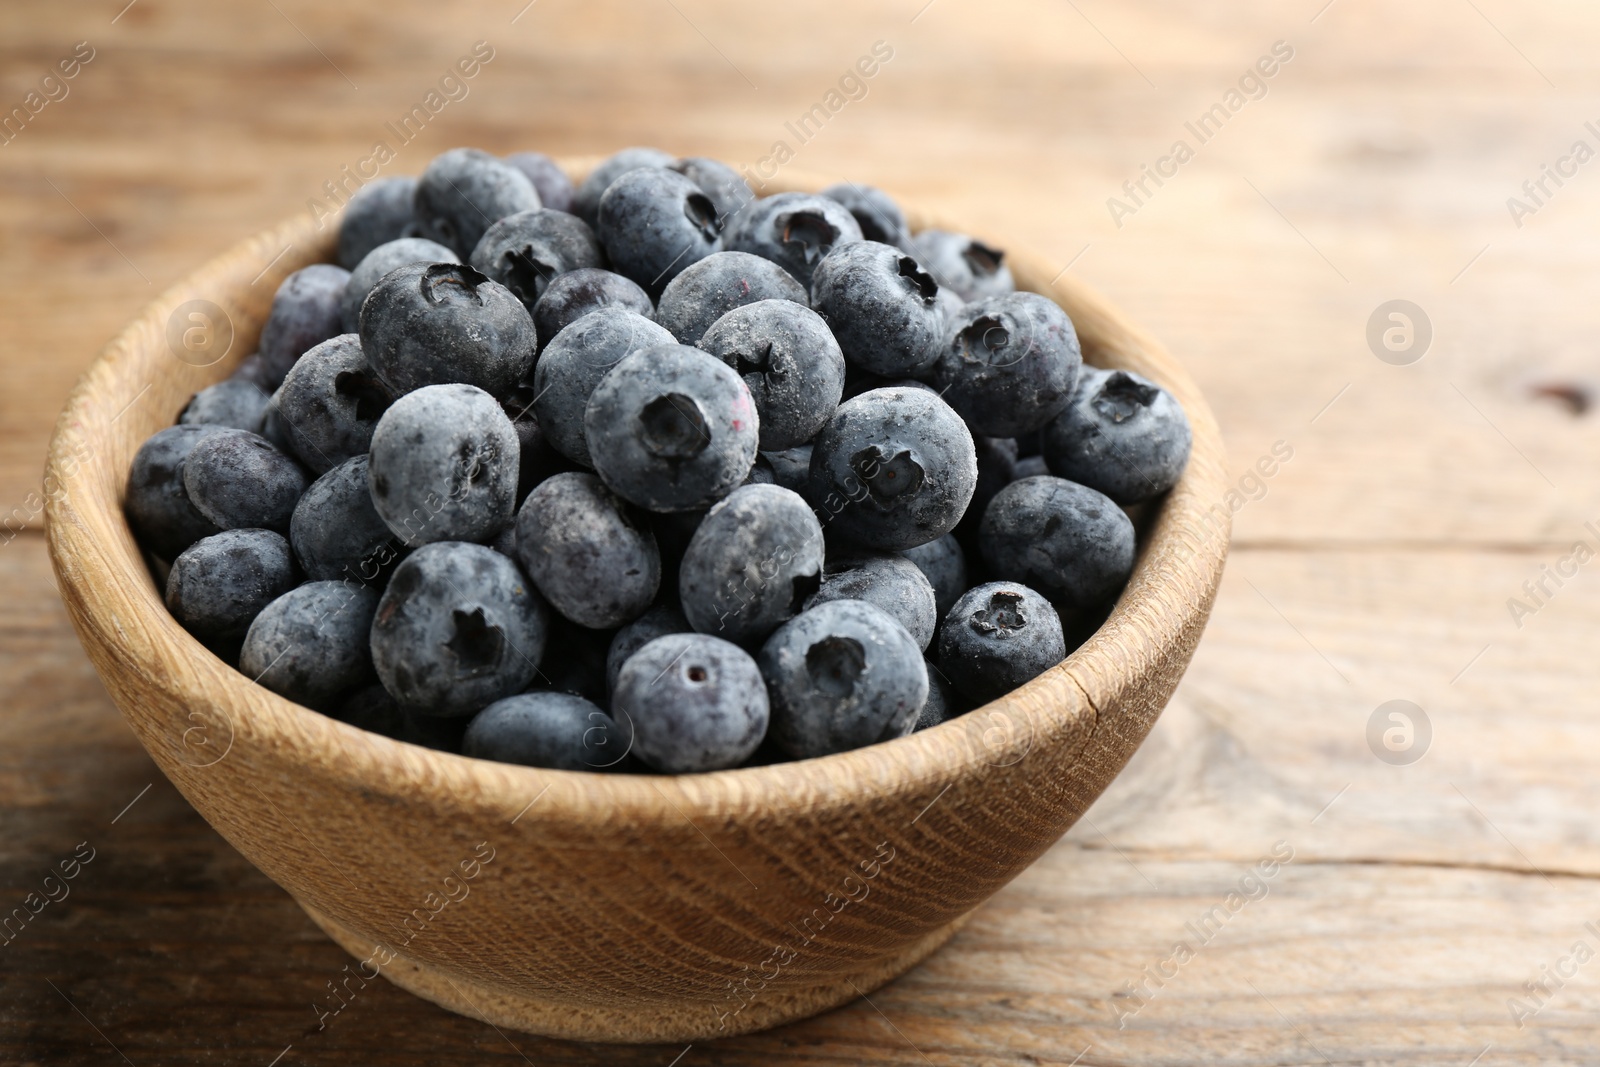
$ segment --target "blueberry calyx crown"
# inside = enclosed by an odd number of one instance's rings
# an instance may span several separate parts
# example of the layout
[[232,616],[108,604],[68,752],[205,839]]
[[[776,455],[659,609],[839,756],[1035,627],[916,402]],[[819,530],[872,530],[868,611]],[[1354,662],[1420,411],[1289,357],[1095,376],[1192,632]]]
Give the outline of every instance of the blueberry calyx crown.
[[923,468],[906,448],[891,454],[876,445],[870,445],[852,455],[849,462],[850,468],[865,485],[872,499],[881,507],[890,507],[901,495],[914,493],[921,487],[924,479]]
[[819,213],[808,211],[798,211],[778,217],[776,221],[781,244],[798,246],[804,262],[808,265],[814,265],[827,255],[840,235],[840,231]]
[[1097,412],[1113,423],[1121,423],[1136,416],[1152,405],[1159,395],[1159,389],[1139,382],[1124,372],[1116,371],[1107,378],[1092,402]]
[[813,686],[829,697],[836,699],[848,697],[853,693],[855,683],[865,668],[865,654],[862,645],[852,638],[834,635],[826,637],[810,646],[806,653],[806,667]]
[[684,213],[689,222],[701,233],[708,242],[716,240],[722,231],[722,222],[718,215],[714,204],[704,193],[695,192],[686,197],[684,203]]
[[534,246],[530,244],[519,250],[508,250],[502,257],[502,265],[506,279],[506,286],[525,304],[535,303],[542,296],[550,281],[561,272],[560,267],[538,257]]
[[480,306],[483,302],[477,291],[479,286],[489,281],[487,277],[468,265],[452,263],[437,263],[429,266],[422,275],[420,281],[421,294],[430,305],[436,306],[458,302],[465,298]]
[[973,612],[969,619],[972,629],[980,633],[1004,637],[1026,628],[1028,621],[1023,610],[1023,597],[1019,593],[1008,591],[998,591],[991,595],[988,607]]
[[1003,264],[1004,252],[974,240],[969,242],[962,253],[963,258],[974,275],[980,278],[990,278],[997,274]]
[[908,280],[910,289],[918,296],[924,306],[932,307],[935,303],[939,288],[935,279],[922,268],[913,257],[902,255],[897,260],[898,276]]
[[504,651],[505,639],[501,628],[488,622],[481,606],[470,611],[456,610],[452,613],[452,637],[444,644],[456,661],[458,675],[470,676],[494,671],[501,661]]
[[643,406],[638,417],[643,445],[650,453],[660,459],[676,461],[691,459],[705,450],[710,442],[710,435],[706,419],[698,403],[691,397],[677,393],[666,393],[656,397]]
[[963,359],[995,366],[1004,366],[1016,360],[996,358],[1010,355],[1011,341],[1005,320],[1000,315],[986,314],[973,319],[960,333],[959,338]]

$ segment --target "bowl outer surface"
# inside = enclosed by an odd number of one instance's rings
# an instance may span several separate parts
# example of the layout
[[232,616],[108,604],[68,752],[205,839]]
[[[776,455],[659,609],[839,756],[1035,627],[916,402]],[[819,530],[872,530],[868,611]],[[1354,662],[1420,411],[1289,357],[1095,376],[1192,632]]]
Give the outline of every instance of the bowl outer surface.
[[[1135,573],[1107,623],[1062,664],[995,703],[908,738],[818,760],[676,777],[546,771],[441,754],[357,730],[275,696],[211,655],[168,614],[120,509],[127,469],[142,440],[172,421],[193,392],[224,377],[253,345],[277,285],[291,270],[332,257],[337,229],[300,216],[241,244],[167,290],[109,345],[71,395],[52,440],[46,484],[49,547],[62,595],[85,648],[124,716],[164,772],[212,825],[352,952],[381,945],[375,964],[399,984],[470,1015],[555,1036],[601,1040],[689,1040],[756,1029],[811,1014],[878,986],[937,947],[966,915],[1052,845],[1104,789],[1143,739],[1189,663],[1219,585],[1229,534],[1224,452],[1215,419],[1189,376],[1152,340],[1094,293],[1024,253],[1008,256],[1019,287],[1050,295],[1070,313],[1090,363],[1134,370],[1166,386],[1184,405],[1195,435],[1188,471],[1144,529]],[[233,324],[234,345],[218,362],[201,368],[174,355],[168,320],[194,299],[215,303]],[[822,188],[826,179],[788,173],[759,192]],[[909,208],[913,229],[952,224]]]

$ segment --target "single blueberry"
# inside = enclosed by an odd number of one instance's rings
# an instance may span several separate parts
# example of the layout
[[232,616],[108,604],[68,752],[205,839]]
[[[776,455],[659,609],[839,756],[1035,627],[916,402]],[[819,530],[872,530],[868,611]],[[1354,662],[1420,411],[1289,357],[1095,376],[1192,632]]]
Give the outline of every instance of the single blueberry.
[[873,605],[857,600],[835,600],[807,610],[771,634],[757,658],[771,701],[771,735],[777,747],[792,758],[810,758],[851,750],[909,732],[927,699],[929,686],[927,667],[914,640],[897,621]]
[[853,555],[829,560],[823,569],[821,585],[804,603],[806,609],[838,600],[859,600],[877,607],[902,625],[921,651],[925,651],[932,640],[939,618],[934,588],[917,565],[900,555]]
[[135,535],[142,545],[158,558],[170,562],[182,551],[200,539],[220,532],[220,527],[195,508],[184,487],[183,468],[188,455],[200,440],[225,428],[211,425],[179,425],[158,431],[140,446],[130,467],[125,493],[124,510]]
[[505,157],[505,162],[521,171],[532,183],[539,195],[542,207],[570,213],[575,188],[571,180],[556,162],[545,154],[530,151],[511,154]]
[[622,499],[616,496],[593,474],[576,472],[554,475],[533,490],[518,512],[516,523],[517,554],[523,568],[553,608],[568,620],[593,629],[615,628],[640,616],[654,600],[661,578],[660,558],[652,532]]
[[810,306],[806,291],[787,271],[768,260],[744,252],[722,251],[710,255],[684,270],[662,291],[656,319],[682,343],[696,346],[711,326],[730,311],[761,301],[774,300],[792,301],[801,306]]
[[938,664],[947,679],[964,695],[976,702],[988,702],[1006,694],[1064,660],[1066,652],[1061,623],[1056,611],[1044,597],[1024,584],[1009,581],[985,583],[968,591],[954,605],[940,627]]
[[511,292],[466,264],[414,263],[395,269],[378,283],[363,304],[360,319],[360,343],[372,366],[397,395],[430,385],[465,382],[500,397],[509,394],[531,369],[536,355],[535,327],[527,310]]
[[910,240],[910,249],[942,286],[950,289],[965,302],[1004,295],[1015,290],[1015,284],[1009,268],[1004,262],[1004,252],[986,245],[966,235],[939,230],[923,230]]
[[930,390],[910,387],[873,389],[843,403],[814,442],[810,474],[810,501],[843,535],[864,546],[884,551],[899,551],[937,539],[955,528],[972,498],[978,475],[973,437],[953,410]]
[[719,224],[724,231],[736,220],[742,211],[755,201],[756,197],[749,185],[733,168],[717,160],[704,157],[687,157],[672,163],[668,168],[690,179],[706,194],[713,204]]
[[607,698],[613,692],[622,666],[634,653],[655,639],[669,634],[690,633],[693,629],[683,614],[674,604],[663,603],[652,607],[643,614],[617,631],[609,643],[605,664]]
[[945,326],[937,301],[938,284],[911,256],[892,246],[876,242],[862,241],[838,247],[817,265],[812,281],[812,305],[826,318],[847,360],[872,373],[893,377],[917,375],[930,368],[941,353]]
[[1095,490],[1064,479],[1046,476],[1016,481],[996,494],[984,513],[979,536],[983,557],[995,576],[1029,584],[1065,610],[1074,613],[1099,606],[1117,597],[1131,574],[1135,553],[1135,532],[1130,518],[1109,498]]
[[220,429],[195,443],[183,463],[184,488],[189,499],[201,514],[222,529],[261,528],[287,533],[294,507],[310,482],[304,467],[262,437],[244,430]]
[[417,714],[445,717],[468,715],[526,688],[535,676],[548,631],[547,607],[511,559],[486,547],[464,542],[437,542],[418,549],[398,566],[380,601],[371,632],[371,653],[380,681],[403,707]]
[[183,627],[206,644],[225,648],[243,639],[255,617],[270,603],[297,585],[298,576],[288,541],[279,533],[262,529],[234,529],[197,540],[176,557],[167,580],[165,598],[167,608]]
[[500,220],[488,229],[471,253],[470,260],[473,267],[511,291],[531,313],[553,279],[573,270],[602,267],[605,253],[588,225],[569,213],[547,209],[520,212]]
[[933,380],[953,408],[961,414],[976,435],[1012,437],[1039,429],[1057,415],[1070,401],[1082,362],[1077,334],[1067,314],[1054,302],[1035,293],[1019,292],[969,303],[948,333],[941,356],[932,371]]
[[341,308],[344,291],[351,276],[348,270],[328,264],[314,264],[288,275],[278,289],[260,335],[259,350],[266,389],[274,391],[302,353],[341,333]]
[[373,503],[369,487],[369,459],[364,454],[341,463],[314,481],[297,502],[289,525],[289,539],[302,569],[309,580],[365,583],[381,589],[406,549],[379,515]]
[[829,198],[800,193],[781,193],[753,204],[723,238],[724,249],[750,253],[775,262],[791,274],[809,291],[815,268],[836,246],[862,240],[860,225],[843,205]]
[[759,447],[774,452],[804,445],[822,429],[837,409],[843,391],[845,360],[827,322],[814,311],[787,299],[767,299],[733,309],[717,320],[699,341],[698,347],[726,363],[738,373],[752,394],[760,422]]
[[711,509],[696,530],[680,565],[678,587],[683,612],[695,629],[742,644],[758,642],[802,610],[807,597],[818,588],[824,553],[823,533],[815,515],[800,495],[772,484],[741,486]]
[[901,555],[916,565],[930,582],[935,594],[937,618],[943,619],[958,598],[969,586],[964,550],[954,536],[947,534],[933,541],[901,551]]
[[889,195],[876,187],[859,185],[852,182],[844,182],[825,188],[820,195],[837,201],[846,207],[859,224],[864,240],[906,248],[911,238],[909,228],[903,211]]
[[368,295],[385,276],[403,266],[414,263],[459,263],[461,259],[450,249],[426,238],[401,238],[381,245],[371,251],[353,269],[341,301],[341,326],[344,333],[359,333],[361,307]]
[[596,231],[615,270],[635,281],[653,295],[662,293],[663,288],[687,267],[718,250],[721,227],[716,208],[709,196],[689,179],[673,171],[659,168],[641,168],[628,173],[616,180],[600,199]]
[[255,433],[260,433],[271,395],[254,382],[235,376],[204,389],[194,395],[179,416],[179,425],[210,425],[244,430]]
[[239,670],[252,680],[290,700],[318,710],[329,708],[369,679],[372,672],[369,646],[370,630],[378,604],[378,593],[362,585],[338,581],[313,581],[300,586],[271,601],[252,621],[241,649]]
[[430,162],[418,183],[413,200],[417,234],[452,248],[459,256],[468,256],[489,228],[499,220],[517,213],[542,207],[533,184],[522,171],[479,149],[457,148],[442,153]]
[[633,312],[647,319],[655,317],[655,307],[649,296],[637,284],[621,275],[600,268],[584,267],[565,272],[552,279],[533,309],[541,353],[561,331],[589,313],[604,308],[618,308]]
[[541,429],[552,448],[572,461],[591,467],[590,449],[584,428],[585,410],[597,385],[616,364],[635,351],[674,343],[670,332],[638,313],[618,307],[604,307],[585,315],[565,328],[547,346],[534,369],[533,404]]
[[408,394],[391,406],[374,429],[370,451],[369,484],[376,511],[403,542],[412,546],[441,541],[488,541],[512,520],[519,469],[519,441],[509,418],[490,395],[470,385],[433,385]]
[[1149,500],[1169,490],[1184,472],[1193,438],[1185,412],[1172,395],[1149,380],[1129,372],[1085,367],[1070,404],[1044,430],[1041,443],[1050,472],[1097,490],[1123,505]]
[[602,196],[615,181],[630,171],[647,167],[664,168],[672,165],[675,161],[672,155],[658,149],[645,147],[634,147],[624,149],[600,162],[579,185],[573,197],[571,212],[594,226]]
[[471,757],[527,766],[577,771],[599,771],[611,768],[627,754],[628,740],[616,722],[596,705],[579,696],[558,692],[532,692],[509,697],[488,706],[473,718],[463,738],[462,754]]
[[338,260],[342,267],[352,270],[372,251],[381,245],[401,238],[413,220],[416,179],[408,177],[391,177],[376,180],[360,187],[345,205],[340,225],[338,243]]
[[273,398],[273,405],[293,454],[314,473],[323,473],[340,463],[368,451],[375,425],[396,398],[368,362],[357,334],[344,334],[316,346],[296,363]]
[[735,644],[703,634],[672,634],[650,641],[626,661],[619,672],[613,696],[612,714],[625,731],[632,725],[633,753],[654,769],[670,773],[694,773],[738,766],[756,750],[767,730],[769,715],[768,696],[754,659]]
[[635,351],[616,364],[593,391],[585,412],[585,434],[594,467],[612,490],[633,503],[653,511],[690,511],[707,507],[741,484],[755,460],[760,423],[748,388],[731,368],[700,350],[680,345],[661,345]]

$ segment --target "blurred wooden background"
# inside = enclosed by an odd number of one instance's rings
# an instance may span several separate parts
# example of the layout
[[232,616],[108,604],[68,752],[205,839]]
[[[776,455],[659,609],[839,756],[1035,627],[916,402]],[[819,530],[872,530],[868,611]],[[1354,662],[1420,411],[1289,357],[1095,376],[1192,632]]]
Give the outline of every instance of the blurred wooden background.
[[[85,840],[95,852],[70,889],[0,949],[0,1060],[22,1063],[239,1064],[1050,1064],[1593,1063],[1600,1055],[1598,932],[1600,701],[1596,689],[1597,563],[1526,594],[1600,519],[1596,267],[1600,265],[1600,162],[1562,162],[1600,117],[1600,12],[1582,2],[1265,0],[727,2],[712,0],[501,0],[455,4],[13,0],[0,9],[0,111],[11,112],[84,40],[94,56],[0,153],[0,911],[19,906]],[[1241,483],[1236,546],[1211,629],[1179,694],[1134,764],[1080,825],[925,965],[866,1000],[804,1024],[723,1044],[624,1050],[552,1043],[455,1018],[379,982],[319,1032],[314,1007],[347,958],[189,810],[125,730],[80,651],[54,593],[36,511],[45,442],[64,395],[100,346],[160,288],[241,238],[297,210],[358,159],[480,39],[496,56],[386,172],[413,172],[451,145],[585,155],[640,142],[755,166],[781,138],[803,168],[874,183],[962,219],[997,242],[1038,249],[1110,295],[1188,362],[1222,421]],[[1294,56],[1119,227],[1106,202],[1166,153],[1278,41]],[[1424,359],[1402,367],[1377,360],[1365,337],[1373,310],[1397,298],[1423,307],[1434,335]],[[1375,708],[1397,698],[1426,709],[1432,745],[1407,767],[1378,760],[1366,739]],[[785,130],[881,40],[894,58],[805,145]],[[1173,946],[1277,847],[1294,854],[1192,957],[1173,964]],[[1267,479],[1249,472],[1280,441],[1294,454]]]

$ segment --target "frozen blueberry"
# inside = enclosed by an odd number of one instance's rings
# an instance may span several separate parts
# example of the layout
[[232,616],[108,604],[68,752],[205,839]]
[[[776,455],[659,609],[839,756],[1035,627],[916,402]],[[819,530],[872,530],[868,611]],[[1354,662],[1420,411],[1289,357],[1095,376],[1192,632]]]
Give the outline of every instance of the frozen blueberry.
[[584,426],[585,409],[596,387],[611,369],[634,351],[673,344],[672,334],[639,313],[617,307],[604,307],[589,313],[566,327],[547,346],[534,370],[533,403],[540,427],[553,449],[577,463],[593,465]]
[[615,270],[634,281],[655,295],[687,267],[718,250],[722,226],[712,199],[689,178],[670,170],[643,167],[623,175],[608,188],[599,203],[596,231]]
[[390,177],[376,180],[360,187],[345,206],[339,229],[338,256],[340,265],[352,271],[372,251],[381,245],[400,239],[413,221],[416,179],[408,177]]
[[1016,582],[991,582],[971,589],[959,599],[944,620],[939,633],[939,667],[957,690],[972,700],[985,703],[1010,692],[1065,659],[1066,652],[1060,619],[1051,604],[1035,590]]
[[505,157],[505,162],[521,170],[534,186],[544,208],[566,212],[571,210],[575,188],[571,180],[555,161],[545,154],[530,151],[511,154]]
[[911,238],[909,228],[902,209],[889,195],[877,188],[846,182],[828,187],[819,194],[843,204],[856,220],[861,230],[863,239],[904,248]]
[[259,433],[271,396],[253,381],[234,376],[200,391],[194,395],[179,416],[179,425],[213,425]]
[[932,640],[939,618],[934,590],[928,579],[914,563],[900,555],[854,555],[830,560],[824,568],[820,588],[804,603],[806,609],[837,600],[860,600],[879,608],[903,626],[921,651],[925,651]]
[[297,502],[289,525],[289,536],[295,555],[309,580],[355,582],[381,587],[406,550],[375,510],[369,488],[368,456],[360,455],[343,462],[314,481]]
[[569,693],[596,703],[603,703],[607,700],[606,656],[614,630],[595,630],[576,625],[555,624],[550,629],[533,690]]
[[871,390],[843,403],[815,441],[810,471],[810,501],[842,534],[864,546],[884,551],[899,551],[937,539],[954,529],[972,498],[978,473],[972,436],[955,412],[934,393],[922,388],[896,387]]
[[760,426],[749,390],[731,368],[702,351],[682,345],[663,345],[634,351],[617,364],[594,389],[584,415],[585,434],[594,467],[609,487],[629,501],[653,511],[688,511],[706,508],[741,484],[754,463]]
[[755,194],[746,181],[731,167],[717,160],[704,157],[687,157],[672,163],[669,168],[693,181],[712,200],[720,226],[726,230],[745,208],[755,201]]
[[876,242],[862,241],[838,247],[818,264],[812,280],[813,305],[826,319],[847,359],[867,371],[886,376],[914,376],[928,369],[941,353],[945,324],[937,303],[938,283],[909,255],[892,246]]
[[710,255],[684,270],[662,291],[656,318],[683,344],[697,345],[711,326],[732,310],[761,301],[774,300],[792,301],[799,305],[809,306],[806,290],[784,269],[768,260],[744,252],[724,251]]
[[582,697],[560,692],[532,692],[509,697],[490,705],[473,718],[463,738],[462,755],[527,766],[579,771],[601,771],[615,764],[627,751],[627,741],[617,723],[599,707]]
[[402,741],[442,751],[459,753],[463,734],[469,720],[463,718],[443,719],[406,712],[378,682],[358,690],[335,708],[328,711],[330,717],[364,730]]
[[552,280],[569,271],[584,268],[598,268],[604,263],[604,256],[599,243],[587,224],[568,213],[547,208],[519,213],[500,220],[487,230],[471,253],[470,260],[473,267],[511,291],[531,313]]
[[805,496],[809,491],[809,471],[813,448],[809,443],[787,449],[762,453],[771,469],[773,483]]
[[183,470],[186,459],[198,441],[224,428],[210,425],[180,425],[161,430],[145,441],[138,450],[131,465],[126,486],[124,508],[134,533],[142,545],[154,555],[169,562],[196,541],[219,532],[220,527],[198,511],[190,500],[184,486]]
[[814,311],[787,299],[767,299],[736,308],[718,319],[699,341],[698,347],[722,360],[739,374],[751,392],[760,420],[759,448],[766,451],[778,451],[806,444],[819,432],[836,410],[843,392],[845,360],[827,322]]
[[263,373],[268,390],[276,389],[295,362],[307,350],[341,333],[341,308],[344,290],[351,276],[348,270],[328,264],[314,264],[289,275],[277,290],[267,319],[262,328],[259,345]]
[[1095,607],[1115,598],[1130,577],[1134,561],[1135,533],[1131,520],[1112,500],[1096,490],[1054,476],[1020,480],[999,491],[984,513],[979,537],[983,558],[995,575],[1007,580],[1027,583],[1069,612]]
[[371,653],[379,678],[402,707],[417,713],[445,717],[468,715],[526,688],[535,676],[548,631],[547,607],[511,560],[484,546],[461,542],[437,542],[418,549],[398,566],[380,601],[371,632]]
[[1038,429],[1055,417],[1070,401],[1082,362],[1077,334],[1065,312],[1051,300],[1037,294],[1021,292],[969,303],[946,337],[943,351],[932,371],[934,382],[977,435],[1012,437]]
[[597,629],[617,627],[640,616],[656,596],[661,574],[660,558],[652,532],[634,515],[630,506],[607,489],[595,474],[574,472],[555,475],[533,489],[517,514],[516,541],[518,558],[530,578],[558,614],[582,626]]
[[695,629],[743,644],[758,642],[801,611],[807,597],[818,588],[824,553],[823,533],[816,517],[801,496],[775,485],[749,485],[740,487],[711,509],[692,537],[679,569],[679,593],[683,612]]
[[242,640],[258,613],[297,584],[298,577],[289,544],[282,535],[266,529],[230,529],[198,540],[176,556],[166,584],[166,606],[183,627],[204,643],[225,646]]
[[1175,484],[1185,468],[1191,444],[1191,431],[1184,411],[1170,393],[1141,376],[1127,372],[1084,367],[1071,403],[1044,430],[1041,443],[1050,472],[1097,490],[1123,505],[1141,502],[1166,492]]
[[723,248],[750,253],[773,261],[789,272],[809,291],[815,267],[834,247],[863,239],[860,228],[849,211],[836,200],[802,193],[782,193],[759,201],[747,210],[734,228],[724,236]]
[[322,473],[352,457],[367,453],[375,425],[395,398],[385,383],[379,378],[367,360],[357,335],[346,333],[314,347],[294,365],[272,400],[292,453],[313,472]]
[[456,384],[424,387],[401,398],[381,417],[371,440],[369,485],[376,510],[396,536],[411,547],[439,541],[489,541],[512,520],[518,475],[519,441],[510,420],[490,395],[472,386]]
[[271,601],[253,620],[245,637],[239,663],[240,671],[261,685],[290,700],[319,710],[334,706],[340,697],[361,686],[371,675],[369,639],[379,593],[358,584],[338,581],[315,581],[300,586]]
[[565,328],[589,313],[604,308],[618,308],[633,312],[645,318],[654,318],[655,308],[648,295],[633,281],[611,271],[592,267],[581,267],[558,275],[549,282],[533,309],[533,316],[537,330],[541,352]]
[[750,655],[731,642],[701,634],[672,634],[650,641],[624,663],[617,678],[612,705],[613,715],[625,730],[631,722],[635,755],[655,769],[671,773],[694,773],[737,766],[752,754],[765,736],[769,715],[768,696],[759,670]]
[[369,252],[354,268],[346,285],[341,302],[341,326],[344,333],[355,333],[359,331],[361,305],[383,277],[398,268],[413,263],[460,263],[459,257],[450,249],[426,238],[401,238],[381,245]]
[[964,552],[954,536],[948,534],[925,544],[902,550],[901,554],[919,568],[930,583],[935,595],[937,618],[942,619],[960,596],[969,586]]
[[601,198],[613,182],[632,170],[648,167],[662,168],[671,166],[675,161],[673,156],[661,150],[645,147],[633,147],[622,150],[599,163],[576,189],[570,210],[592,226],[596,220]]
[[189,499],[201,514],[222,529],[261,528],[286,533],[294,507],[311,480],[302,466],[262,437],[244,430],[220,429],[194,444],[183,464],[184,489]]
[[942,287],[949,288],[964,301],[973,301],[1003,295],[1014,291],[1015,286],[1009,267],[1004,264],[1004,252],[988,246],[966,235],[939,230],[924,230],[911,239],[910,245],[913,252]]
[[658,604],[633,621],[620,628],[610,640],[605,663],[607,696],[613,691],[622,666],[637,651],[655,639],[669,634],[690,633],[693,629],[680,610],[671,604]]
[[418,183],[414,198],[415,222],[420,235],[451,248],[460,256],[468,256],[491,225],[508,216],[542,207],[533,184],[522,171],[479,149],[457,148],[442,153],[430,162]]
[[771,701],[771,734],[776,747],[793,758],[810,758],[851,750],[909,732],[928,696],[928,671],[920,650],[905,628],[880,609],[859,600],[836,600],[808,609],[772,634],[757,658]]
[[528,311],[511,292],[468,265],[412,263],[388,273],[365,299],[360,316],[360,343],[377,374],[399,395],[429,385],[459,382],[472,385],[500,397],[512,391],[531,368],[536,354],[535,329]]

